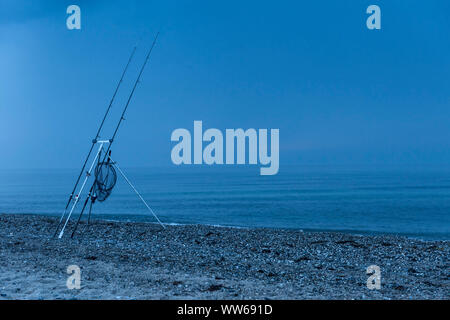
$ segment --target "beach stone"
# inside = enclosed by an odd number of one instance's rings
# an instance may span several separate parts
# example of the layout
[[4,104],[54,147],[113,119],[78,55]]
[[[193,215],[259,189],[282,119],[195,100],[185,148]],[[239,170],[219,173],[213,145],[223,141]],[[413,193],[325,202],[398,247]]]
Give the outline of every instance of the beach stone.
[[[294,230],[270,229],[243,229],[194,225],[171,225],[162,231],[160,226],[151,223],[107,222],[98,219],[90,228],[78,233],[73,240],[69,236],[56,240],[48,240],[59,218],[30,215],[12,215],[0,214],[0,278],[2,298],[27,299],[34,297],[46,299],[116,299],[162,299],[166,298],[221,299],[415,299],[449,299],[448,283],[450,276],[450,248],[449,241],[428,241],[388,235],[360,236],[335,232],[302,232]],[[78,264],[82,270],[82,289],[73,292],[66,289],[67,265]],[[381,268],[382,290],[368,290],[366,268],[374,264]]]

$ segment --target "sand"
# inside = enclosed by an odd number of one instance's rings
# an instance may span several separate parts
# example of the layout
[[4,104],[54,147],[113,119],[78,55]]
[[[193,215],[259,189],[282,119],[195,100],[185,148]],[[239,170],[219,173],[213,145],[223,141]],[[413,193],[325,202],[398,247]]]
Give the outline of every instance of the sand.
[[[450,299],[450,241],[425,241],[393,236],[363,236],[341,233],[264,229],[244,229],[193,225],[169,226],[164,231],[158,224],[114,222],[95,220],[88,228],[84,222],[73,240],[67,232],[63,239],[51,239],[58,218],[44,216],[0,214],[0,299]],[[371,265],[378,265],[381,271],[381,289],[368,290],[366,268]],[[66,285],[68,265],[78,265],[81,270],[81,289],[68,289]]]

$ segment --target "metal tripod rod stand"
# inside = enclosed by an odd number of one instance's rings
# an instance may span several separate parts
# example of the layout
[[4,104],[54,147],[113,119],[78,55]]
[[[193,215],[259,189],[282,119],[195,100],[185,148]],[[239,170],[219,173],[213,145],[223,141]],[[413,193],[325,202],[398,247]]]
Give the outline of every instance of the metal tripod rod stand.
[[103,148],[103,145],[110,142],[109,140],[102,140],[96,142],[100,145],[97,152],[88,171],[86,172],[86,176],[81,187],[79,191],[75,197],[75,201],[74,202],[63,226],[58,236],[59,239],[61,239],[64,233],[66,227],[75,208],[78,203],[85,186],[90,176],[96,162]]

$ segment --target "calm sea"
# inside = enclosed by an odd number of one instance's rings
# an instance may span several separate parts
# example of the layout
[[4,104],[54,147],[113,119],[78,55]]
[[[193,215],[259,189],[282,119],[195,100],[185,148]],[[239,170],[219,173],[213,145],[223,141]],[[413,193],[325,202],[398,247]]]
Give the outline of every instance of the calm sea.
[[[226,226],[290,228],[308,230],[332,230],[359,233],[381,233],[398,234],[427,239],[450,239],[450,168],[400,167],[371,168],[366,167],[283,166],[277,176],[260,176],[258,167],[144,168],[123,168],[129,177],[163,222],[169,223],[222,225]],[[76,170],[0,170],[0,213],[28,213],[52,215],[60,215],[77,174]],[[119,175],[117,184],[109,200],[95,204],[93,214],[97,217],[117,220],[140,221],[154,221],[151,215],[123,179]]]

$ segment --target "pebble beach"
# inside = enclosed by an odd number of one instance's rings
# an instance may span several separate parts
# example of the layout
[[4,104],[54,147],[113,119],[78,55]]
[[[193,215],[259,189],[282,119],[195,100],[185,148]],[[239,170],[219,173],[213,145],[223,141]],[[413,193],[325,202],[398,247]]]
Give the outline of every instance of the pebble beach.
[[[93,220],[90,225],[82,222],[74,238],[70,238],[72,224],[62,239],[51,238],[59,218],[39,215],[0,214],[0,299],[249,299],[450,299],[450,241],[427,241],[387,235],[366,236],[334,232],[309,232],[263,228],[253,229],[206,226],[202,225],[167,225],[165,229],[156,224]],[[367,268],[372,265],[380,266],[382,288],[370,290],[367,286]],[[66,283],[69,276],[66,269],[71,265],[79,266],[81,272],[80,289],[68,289]]]

